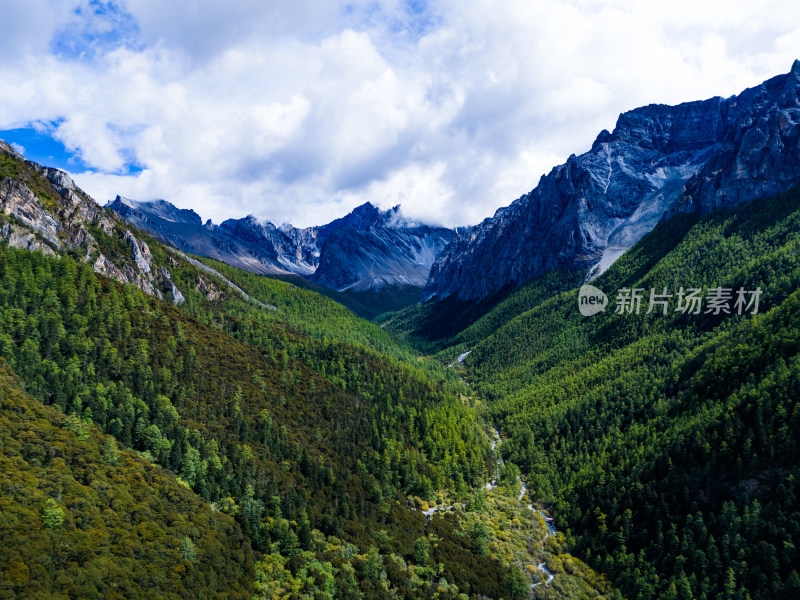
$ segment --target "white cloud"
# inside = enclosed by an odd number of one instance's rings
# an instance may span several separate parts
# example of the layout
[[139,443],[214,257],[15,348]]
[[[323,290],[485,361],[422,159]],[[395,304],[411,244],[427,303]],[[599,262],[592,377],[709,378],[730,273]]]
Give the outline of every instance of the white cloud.
[[71,10],[70,2],[53,2],[49,0],[27,0],[23,2],[4,2],[2,8],[3,21],[2,34],[0,38],[0,54],[5,62],[27,55],[40,55],[47,52],[52,36]]
[[[571,154],[585,151],[601,128],[613,128],[618,113],[651,102],[673,103],[733,93],[789,69],[800,40],[795,2],[777,0],[764,3],[679,1],[670,3],[510,0],[501,6],[476,0],[442,0],[417,10],[401,0],[340,3],[320,0],[219,2],[204,0],[180,5],[159,0],[130,0],[98,14],[84,1],[19,2],[5,20],[14,36],[0,39],[0,129],[36,122],[57,122],[55,136],[98,172],[75,173],[76,180],[102,203],[118,193],[140,199],[163,197],[217,221],[250,213],[276,221],[307,225],[327,221],[368,200],[385,206],[401,202],[409,217],[455,225],[474,223],[532,188],[542,174]],[[126,174],[131,162],[143,168],[141,174]]]

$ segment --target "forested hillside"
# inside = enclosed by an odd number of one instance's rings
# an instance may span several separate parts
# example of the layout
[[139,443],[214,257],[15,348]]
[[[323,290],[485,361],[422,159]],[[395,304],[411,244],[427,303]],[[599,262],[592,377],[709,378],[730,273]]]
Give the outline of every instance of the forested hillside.
[[255,558],[247,539],[232,518],[213,510],[167,471],[154,466],[80,419],[41,404],[19,389],[20,382],[0,358],[0,514],[0,598],[151,598],[155,594],[162,598],[250,598]]
[[[486,442],[473,414],[461,400],[410,369],[403,369],[367,349],[309,338],[282,325],[259,329],[253,320],[240,330],[237,318],[210,328],[168,304],[148,297],[134,288],[99,279],[85,265],[19,250],[5,249],[0,250],[2,353],[20,375],[28,392],[45,404],[54,405],[78,423],[98,425],[125,445],[140,451],[149,460],[173,472],[220,511],[235,516],[257,550],[307,544],[302,529],[313,525],[331,535],[348,534],[353,541],[370,541],[365,524],[378,518],[378,507],[397,505],[398,493],[431,496],[433,490],[450,487],[454,493],[486,477]],[[220,329],[228,327],[254,342],[246,345]],[[217,314],[210,310],[204,316],[212,322]],[[307,365],[329,372],[324,377]]]
[[[555,271],[478,304],[444,302],[419,305],[369,324],[339,304],[312,291],[205,260],[205,265],[122,225],[72,187],[52,184],[60,177],[5,153],[0,176],[8,199],[0,249],[0,427],[3,476],[0,492],[4,597],[84,597],[437,598],[793,598],[800,594],[800,511],[797,503],[800,362],[800,190],[707,216],[679,214],[658,226],[592,284],[609,294],[610,307],[591,317],[580,316],[577,287],[584,273]],[[677,311],[680,289],[731,290],[728,310]],[[643,290],[641,310],[620,311],[617,290]],[[732,304],[738,290],[760,291],[758,310]],[[672,302],[647,313],[650,289]],[[558,530],[545,526],[540,507],[552,512]],[[490,444],[491,423],[501,430],[505,442]],[[25,198],[35,204],[36,219],[26,221]],[[424,357],[395,336],[409,340],[435,357]]]
[[[604,573],[630,598],[796,598],[800,592],[800,553],[795,545],[800,535],[798,438],[800,431],[800,189],[706,217],[679,215],[659,226],[592,283],[608,294],[611,305],[602,313],[586,318],[579,313],[577,289],[548,298],[531,293],[544,283],[533,282],[516,293],[531,302],[524,312],[508,308],[523,304],[512,296],[454,341],[470,340],[441,354],[453,357],[456,351],[473,350],[465,361],[468,378],[505,436],[504,457],[519,465],[534,497],[549,506],[576,546],[577,554]],[[677,311],[680,288],[731,289],[729,312],[710,310],[704,304],[699,314]],[[644,289],[641,313],[618,312],[617,289]],[[761,291],[758,313],[737,310],[733,302],[739,289]],[[651,289],[674,294],[665,315],[660,304],[646,315]],[[480,331],[487,336],[480,341],[468,332]],[[505,311],[511,319],[497,319]]]
[[450,297],[440,301],[431,301],[379,316],[376,320],[399,339],[410,342],[417,348],[431,353],[444,360],[455,358],[460,352],[470,349],[513,318],[554,295],[577,286],[586,278],[583,271],[552,271],[534,279],[514,290],[506,289],[479,302],[466,302]]
[[[212,597],[307,598],[462,597],[523,598],[534,582],[563,598],[581,594],[597,597],[611,589],[608,582],[568,554],[563,535],[545,548],[542,523],[515,498],[516,470],[487,504],[475,495],[496,473],[482,408],[455,372],[399,343],[387,332],[319,294],[208,261],[208,267],[122,224],[72,185],[54,186],[61,176],[6,152],[0,177],[7,190],[0,260],[0,355],[4,368],[3,442],[0,457],[8,467],[0,494],[5,552],[2,594],[6,597]],[[493,508],[498,502],[522,507],[526,518],[507,531]],[[537,562],[558,569],[556,583],[542,582]]]

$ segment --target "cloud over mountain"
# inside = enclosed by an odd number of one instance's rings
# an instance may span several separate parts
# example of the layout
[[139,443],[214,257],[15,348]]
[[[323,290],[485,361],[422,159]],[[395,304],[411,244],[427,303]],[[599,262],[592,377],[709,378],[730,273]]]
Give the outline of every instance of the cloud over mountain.
[[218,221],[241,213],[304,225],[327,221],[368,200],[386,207],[401,203],[408,216],[452,226],[476,222],[535,184],[540,175],[578,149],[590,147],[592,133],[612,126],[619,112],[654,101],[672,103],[734,92],[784,70],[794,57],[800,36],[794,3],[777,0],[758,7],[745,2],[679,3],[662,8],[627,2],[507,2],[501,10],[479,2],[236,2],[232,6],[204,0],[188,6],[147,0],[121,2],[37,0],[16,5],[5,19],[14,25],[0,43],[0,130],[35,125],[62,142],[90,169],[73,174],[80,185],[102,202],[119,194],[145,199],[163,197]]

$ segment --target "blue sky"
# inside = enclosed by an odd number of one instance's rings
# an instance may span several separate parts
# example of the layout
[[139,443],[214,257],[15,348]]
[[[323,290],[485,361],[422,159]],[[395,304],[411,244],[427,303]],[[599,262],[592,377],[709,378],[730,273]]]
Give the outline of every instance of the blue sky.
[[[60,141],[54,137],[54,133],[58,127],[58,122],[51,123],[37,123],[33,126],[4,130],[0,130],[0,138],[11,144],[29,160],[51,167],[55,167],[68,172],[86,172],[97,171],[82,159],[79,149],[75,148],[68,148]],[[120,175],[134,175],[139,173],[143,170],[132,153],[129,153],[123,166],[113,174]]]
[[50,42],[51,53],[63,59],[87,61],[96,59],[108,51],[122,46],[135,50],[144,49],[138,42],[140,34],[136,20],[120,3],[92,0],[87,3],[80,3],[71,10],[70,26],[56,30]]
[[19,152],[24,154],[28,159],[38,163],[59,168],[66,171],[84,171],[91,168],[81,160],[79,155],[67,150],[63,144],[52,137],[52,131],[48,131],[42,128],[39,132],[33,126],[0,131],[0,138],[13,145]]
[[602,128],[612,129],[619,113],[651,102],[674,103],[735,93],[789,69],[800,48],[800,12],[795,1],[674,1],[508,0],[498,4],[477,0],[297,0],[171,3],[160,0],[30,0],[4,5],[4,25],[0,43],[0,137],[21,147],[29,159],[63,168],[101,204],[118,194],[142,200],[164,198],[216,221],[249,213],[277,222],[289,221],[301,226],[329,221],[367,200],[386,207],[399,203],[411,218],[454,226],[475,223],[534,187],[541,175],[573,153],[585,151]]

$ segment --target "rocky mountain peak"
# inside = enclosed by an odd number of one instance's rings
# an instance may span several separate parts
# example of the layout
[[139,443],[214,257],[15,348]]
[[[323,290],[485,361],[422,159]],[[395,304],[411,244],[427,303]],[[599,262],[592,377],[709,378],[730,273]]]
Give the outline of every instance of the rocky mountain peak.
[[137,202],[119,197],[108,205],[120,213],[125,219],[159,239],[184,251],[214,258],[243,269],[262,274],[298,274],[338,290],[368,291],[388,286],[421,288],[427,279],[430,268],[439,252],[455,235],[450,229],[420,225],[405,218],[398,205],[385,211],[367,201],[349,213],[325,225],[298,229],[287,222],[278,227],[253,215],[238,219],[227,219],[216,227],[209,221],[203,226],[199,216],[192,211],[192,218],[179,218],[183,213],[165,201]]
[[380,209],[368,201],[363,204],[356,207],[348,214],[355,218],[361,218],[368,220],[376,217],[380,213]]
[[351,211],[349,215],[320,228],[324,241],[321,250],[319,266],[313,276],[313,281],[343,291],[355,291],[360,292],[388,287],[423,287],[435,258],[454,237],[456,232],[446,228],[421,225],[407,220],[402,214],[399,205],[383,211],[369,202]]
[[370,202],[365,203],[356,207],[349,213],[343,217],[334,220],[320,228],[323,232],[323,238],[326,238],[328,234],[340,228],[348,228],[356,230],[367,230],[373,225],[381,220],[382,213],[381,210]]
[[599,274],[662,219],[679,210],[708,211],[784,191],[800,181],[800,62],[795,61],[790,73],[777,76],[726,100],[719,97],[672,106],[653,104],[620,114],[613,132],[601,131],[588,153],[574,156],[542,177],[537,187],[468,232],[461,233],[438,257],[425,288],[425,297],[456,295],[463,299],[482,298],[505,286],[515,286],[552,269],[580,269]]
[[220,224],[219,228],[235,236],[250,242],[258,242],[263,239],[271,239],[282,234],[275,226],[274,224],[268,221],[261,221],[252,214],[240,219],[227,219]]
[[108,202],[106,206],[121,214],[130,210],[144,212],[170,222],[198,225],[202,223],[200,216],[193,210],[189,209],[180,209],[168,202],[162,199],[147,201],[136,201],[117,195],[113,201]]

